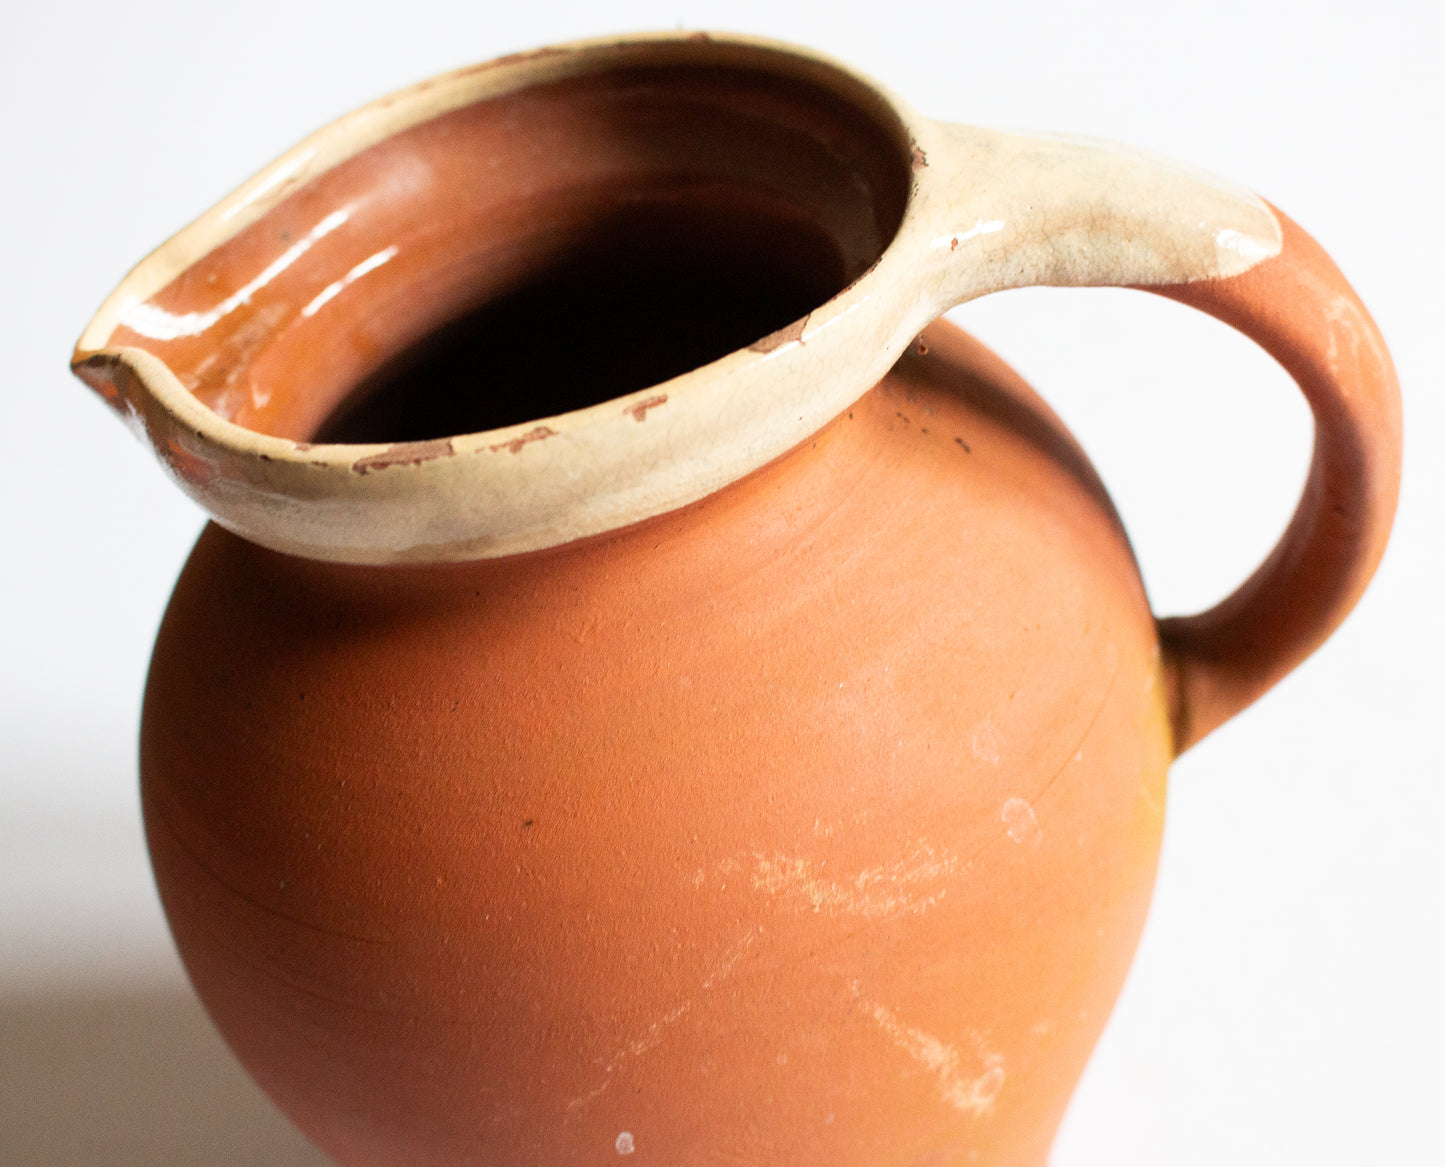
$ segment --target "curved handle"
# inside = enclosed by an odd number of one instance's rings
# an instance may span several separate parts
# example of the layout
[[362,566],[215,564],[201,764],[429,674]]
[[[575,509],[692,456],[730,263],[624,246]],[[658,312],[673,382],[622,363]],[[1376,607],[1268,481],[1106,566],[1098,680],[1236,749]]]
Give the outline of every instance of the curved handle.
[[1333,632],[1360,598],[1384,551],[1398,498],[1401,454],[1401,417],[1398,381],[1380,333],[1356,294],[1319,244],[1277,210],[1283,238],[1280,254],[1237,276],[1149,290],[1192,306],[1238,329],[1271,354],[1298,383],[1316,420],[1313,458],[1303,495],[1283,538],[1261,567],[1234,593],[1206,613],[1160,621],[1160,635],[1173,682],[1176,749],[1181,752],[1258,698],[1313,651]]
[[1398,497],[1401,449],[1400,402],[1397,378],[1378,328],[1325,251],[1294,223],[1254,196],[1137,150],[1084,140],[1005,134],[959,126],[935,126],[939,172],[920,183],[934,254],[947,253],[937,288],[945,308],[990,291],[1033,284],[1134,286],[1186,303],[1236,328],[1269,352],[1299,384],[1315,416],[1314,456],[1306,488],[1284,537],[1261,567],[1232,595],[1204,614],[1160,620],[1159,631],[1171,693],[1176,752],[1182,752],[1259,697],[1320,645],[1357,603],[1383,554]]

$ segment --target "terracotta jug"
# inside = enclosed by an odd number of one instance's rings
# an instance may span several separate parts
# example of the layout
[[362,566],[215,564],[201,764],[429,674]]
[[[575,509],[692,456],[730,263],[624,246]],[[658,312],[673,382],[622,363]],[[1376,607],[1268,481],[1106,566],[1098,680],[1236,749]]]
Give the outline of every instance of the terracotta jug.
[[[1375,325],[1319,246],[1256,196],[1112,144],[936,124],[852,71],[807,52],[755,40],[675,34],[554,48],[449,74],[379,101],[310,137],[140,263],[78,343],[73,368],[151,444],[179,485],[214,516],[185,568],[158,637],[140,743],[146,828],[161,895],[194,986],[241,1061],[304,1131],[347,1167],[550,1164],[1037,1167],[1123,980],[1151,898],[1169,760],[1258,696],[1319,644],[1357,601],[1382,552],[1397,495],[1398,387]],[[1203,616],[1155,622],[1122,528],[1087,460],[1043,403],[998,359],[937,316],[965,299],[1024,284],[1141,286],[1228,321],[1276,356],[1306,394],[1318,424],[1312,473],[1284,542],[1237,594]]]

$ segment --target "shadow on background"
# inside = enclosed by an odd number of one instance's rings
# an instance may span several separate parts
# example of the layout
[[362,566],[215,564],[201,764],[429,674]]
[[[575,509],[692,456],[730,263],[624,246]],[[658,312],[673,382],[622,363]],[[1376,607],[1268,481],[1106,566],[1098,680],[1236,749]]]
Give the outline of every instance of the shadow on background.
[[0,995],[0,1162],[10,1167],[330,1167],[331,1161],[312,1146],[248,1078],[223,1043],[187,986],[49,995]]

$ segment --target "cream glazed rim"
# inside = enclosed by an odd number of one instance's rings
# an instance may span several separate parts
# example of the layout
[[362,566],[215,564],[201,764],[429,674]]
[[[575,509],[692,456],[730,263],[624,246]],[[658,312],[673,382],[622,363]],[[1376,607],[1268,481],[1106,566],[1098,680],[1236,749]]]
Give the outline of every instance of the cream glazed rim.
[[[924,118],[879,84],[820,54],[776,41],[730,34],[671,32],[569,43],[468,67],[411,86],[347,114],[298,144],[144,259],[107,299],[78,342],[71,366],[127,419],[184,489],[224,527],[271,549],[323,560],[367,564],[463,561],[537,551],[620,528],[686,506],[749,474],[803,442],[878,382],[921,329],[949,308],[990,292],[1023,286],[1171,285],[1239,275],[1282,249],[1281,227],[1264,200],[1244,189],[1145,152],[1103,141],[952,125]],[[372,444],[311,444],[263,434],[227,420],[195,398],[165,361],[142,347],[109,343],[119,327],[145,321],[148,301],[186,270],[320,175],[392,135],[460,108],[529,87],[638,64],[713,65],[759,69],[817,84],[893,131],[912,180],[900,226],[875,264],[860,278],[792,324],[752,345],[659,384],[573,411],[493,430],[425,441]]]

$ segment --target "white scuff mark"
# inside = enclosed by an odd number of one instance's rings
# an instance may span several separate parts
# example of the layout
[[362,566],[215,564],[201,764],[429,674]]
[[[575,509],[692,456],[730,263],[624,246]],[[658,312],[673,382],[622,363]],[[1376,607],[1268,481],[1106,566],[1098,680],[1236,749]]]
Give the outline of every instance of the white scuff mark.
[[268,265],[262,272],[219,304],[207,311],[173,314],[148,301],[137,302],[128,306],[121,315],[120,323],[147,338],[168,341],[200,334],[237,308],[249,303],[254,294],[274,280],[302,257],[317,242],[344,224],[350,218],[350,209],[342,208],[331,213]]
[[[664,1030],[687,1013],[691,1007],[691,1000],[685,1000],[649,1026],[641,1035],[630,1042],[626,1048],[627,1054],[633,1057],[637,1057],[654,1047],[660,1040]],[[609,1071],[614,1067],[608,1066]]]
[[591,1091],[568,1102],[566,1109],[570,1111],[583,1107],[589,1104],[602,1094],[610,1084],[610,1079],[605,1079],[600,1085]]
[[830,915],[854,915],[870,920],[884,919],[897,914],[922,914],[946,896],[944,882],[959,869],[958,857],[945,850],[937,850],[920,840],[913,851],[892,863],[865,868],[857,873],[834,878],[825,871],[826,865],[805,857],[747,852],[718,864],[717,873],[724,876],[749,867],[752,887],[801,910]]
[[356,265],[342,277],[325,288],[309,303],[301,310],[301,315],[306,318],[311,317],[322,307],[347,287],[363,276],[387,263],[398,254],[399,249],[397,245],[391,245]]
[[[591,1091],[570,1101],[566,1106],[569,1112],[585,1107],[605,1091],[611,1080],[610,1076],[628,1062],[645,1054],[660,1042],[666,1029],[686,1015],[692,1008],[692,1000],[688,999],[675,1006],[626,1044],[604,1063],[599,1059],[606,1077],[601,1084]],[[756,940],[757,932],[749,932],[726,953],[722,961],[701,983],[701,990],[705,992],[731,976],[737,965]]]
[[701,987],[706,992],[711,989],[718,983],[730,976],[738,963],[755,942],[757,933],[751,931],[737,944],[733,946],[718,967],[703,980]]
[[906,1026],[886,1007],[862,998],[855,984],[854,992],[868,1008],[873,1019],[890,1038],[916,1062],[937,1078],[943,1101],[960,1112],[976,1117],[988,1112],[1006,1080],[1003,1057],[995,1052],[981,1054],[982,1073],[971,1077],[961,1069],[962,1059],[955,1047],[928,1033]]
[[635,1141],[633,1135],[627,1131],[622,1131],[617,1137],[615,1141],[615,1148],[619,1156],[624,1156],[632,1153],[635,1149]]
[[1009,836],[1015,843],[1038,845],[1042,837],[1042,831],[1038,823],[1036,814],[1031,804],[1022,798],[1014,797],[1007,800],[1002,806],[1001,817]]

